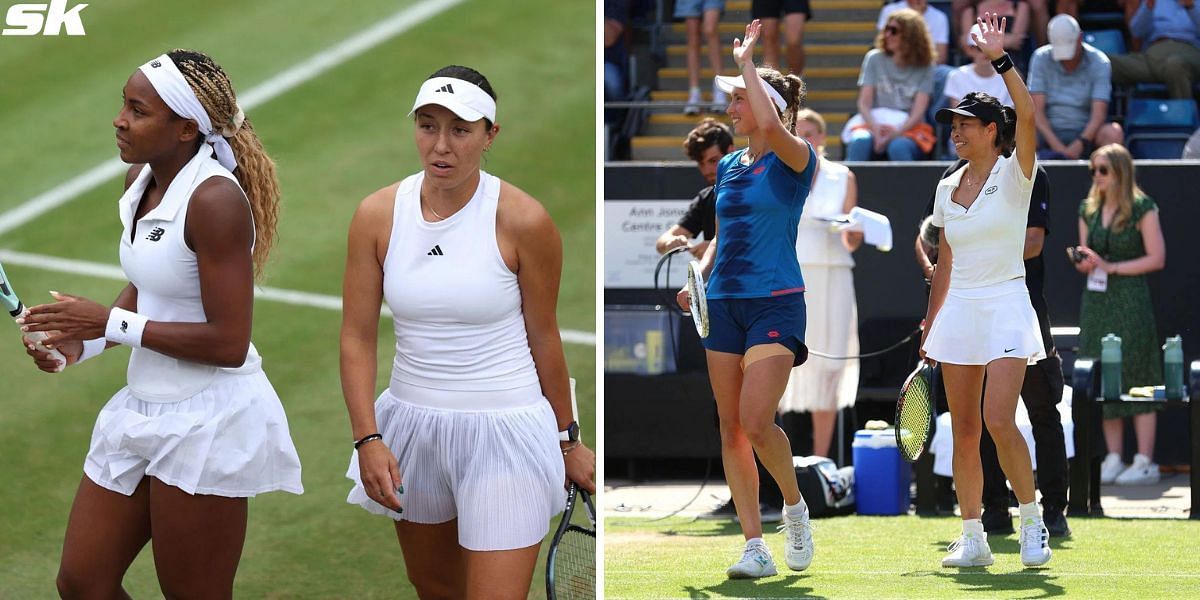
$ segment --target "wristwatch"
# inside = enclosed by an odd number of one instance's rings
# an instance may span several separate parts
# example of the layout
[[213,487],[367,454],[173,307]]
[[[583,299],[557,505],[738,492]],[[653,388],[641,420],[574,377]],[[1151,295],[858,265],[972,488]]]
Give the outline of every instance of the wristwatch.
[[570,442],[574,443],[579,441],[579,427],[577,422],[571,421],[565,430],[559,431],[559,438],[560,442]]

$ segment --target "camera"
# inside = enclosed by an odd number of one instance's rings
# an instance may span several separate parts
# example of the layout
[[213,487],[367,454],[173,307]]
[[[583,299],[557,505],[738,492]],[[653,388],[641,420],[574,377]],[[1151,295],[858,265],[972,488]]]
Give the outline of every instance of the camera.
[[1080,263],[1085,259],[1085,255],[1075,246],[1070,246],[1066,248],[1067,254],[1072,263]]

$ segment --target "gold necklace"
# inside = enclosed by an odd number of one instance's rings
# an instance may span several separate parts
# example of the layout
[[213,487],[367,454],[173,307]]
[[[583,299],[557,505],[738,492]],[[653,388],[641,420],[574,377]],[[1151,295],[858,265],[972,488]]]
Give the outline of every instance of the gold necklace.
[[[445,220],[446,217],[444,217],[437,213],[432,206],[431,202],[423,202],[424,206],[431,212],[433,216],[439,220]],[[422,200],[423,201],[423,197]]]

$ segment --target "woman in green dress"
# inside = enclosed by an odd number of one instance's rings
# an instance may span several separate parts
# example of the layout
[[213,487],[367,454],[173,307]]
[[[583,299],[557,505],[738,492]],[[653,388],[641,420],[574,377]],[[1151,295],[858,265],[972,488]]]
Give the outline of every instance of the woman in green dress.
[[[1093,184],[1079,211],[1079,251],[1083,258],[1074,266],[1089,278],[1082,299],[1080,315],[1079,356],[1100,357],[1100,339],[1109,332],[1121,337],[1123,388],[1162,384],[1162,360],[1146,274],[1163,269],[1165,262],[1165,247],[1156,204],[1136,184],[1132,157],[1122,145],[1110,144],[1094,150],[1090,160]],[[1158,467],[1152,460],[1155,440],[1156,411],[1164,405],[1157,403],[1107,403],[1103,405],[1105,439],[1109,452],[1101,466],[1101,482],[1131,485],[1156,482],[1159,478]],[[1132,416],[1138,449],[1132,464],[1126,467],[1122,462],[1123,417]]]

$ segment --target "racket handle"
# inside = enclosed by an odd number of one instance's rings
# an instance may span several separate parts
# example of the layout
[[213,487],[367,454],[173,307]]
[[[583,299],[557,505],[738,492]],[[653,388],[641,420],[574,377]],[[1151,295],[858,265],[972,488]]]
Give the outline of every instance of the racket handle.
[[[27,332],[25,335],[35,343],[35,348],[40,351],[49,353],[53,359],[59,361],[60,366],[56,368],[56,372],[61,372],[66,365],[66,360],[63,354],[58,350],[45,347],[41,342],[49,337],[48,332],[37,331],[35,332]],[[22,317],[28,313],[24,313],[20,316]]]

